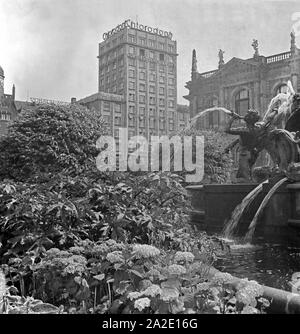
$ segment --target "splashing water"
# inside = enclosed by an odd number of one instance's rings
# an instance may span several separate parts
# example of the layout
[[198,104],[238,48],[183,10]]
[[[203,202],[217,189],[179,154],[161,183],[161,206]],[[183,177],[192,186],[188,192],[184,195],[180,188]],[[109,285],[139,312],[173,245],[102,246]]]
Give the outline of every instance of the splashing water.
[[285,176],[284,178],[278,181],[269,191],[263,200],[256,213],[248,229],[248,231],[244,239],[245,242],[251,242],[251,241],[253,237],[258,220],[258,218],[260,214],[263,210],[269,201],[272,196],[280,186],[288,180],[287,176],[286,178]]
[[199,118],[204,116],[205,114],[216,111],[220,111],[226,113],[224,114],[232,115],[232,111],[229,110],[225,108],[221,107],[213,107],[204,110],[199,113],[191,119],[189,124],[186,128],[186,129],[190,129],[190,127],[194,125]]
[[236,228],[245,210],[261,192],[263,188],[263,183],[268,183],[268,179],[267,181],[262,182],[247,195],[240,204],[236,206],[236,207],[232,213],[231,217],[226,224],[226,225],[223,231],[223,237],[230,239],[232,238]]

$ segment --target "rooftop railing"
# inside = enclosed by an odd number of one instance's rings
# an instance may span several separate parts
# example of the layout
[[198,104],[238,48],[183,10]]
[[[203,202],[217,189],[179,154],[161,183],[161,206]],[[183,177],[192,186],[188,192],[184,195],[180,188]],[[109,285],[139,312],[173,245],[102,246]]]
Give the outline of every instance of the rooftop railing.
[[267,57],[266,56],[266,60],[267,64],[273,63],[285,60],[290,58],[291,57],[291,53],[290,51],[288,52],[282,53],[274,55]]

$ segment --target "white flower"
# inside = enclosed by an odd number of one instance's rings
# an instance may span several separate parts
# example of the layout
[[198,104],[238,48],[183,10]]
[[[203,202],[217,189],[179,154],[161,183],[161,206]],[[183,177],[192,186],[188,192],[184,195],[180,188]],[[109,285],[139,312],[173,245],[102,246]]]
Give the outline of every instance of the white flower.
[[160,250],[155,247],[150,245],[146,245],[136,244],[137,245],[133,245],[133,254],[138,258],[149,258],[158,256],[160,254]]
[[182,265],[173,264],[168,267],[168,273],[171,275],[181,275],[186,273],[186,271],[185,267],[181,266]]
[[213,277],[212,282],[215,284],[220,285],[227,284],[233,281],[233,276],[228,273],[218,273]]
[[160,295],[162,290],[161,289],[158,285],[152,284],[154,285],[149,286],[146,290],[143,291],[143,295],[150,296],[150,297],[154,297],[158,295]]
[[128,293],[128,296],[127,297],[131,300],[139,298],[142,294],[140,292],[134,291],[136,292],[132,292]]
[[124,259],[121,251],[113,251],[115,252],[108,253],[106,257],[107,260],[112,263],[123,263],[124,261]]
[[191,252],[185,252],[177,251],[175,255],[174,260],[176,263],[185,262],[193,262],[195,257],[194,256]]
[[134,307],[138,309],[140,311],[141,311],[145,308],[149,307],[150,306],[150,302],[151,302],[149,298],[145,297],[146,298],[141,298],[136,300],[134,304]]

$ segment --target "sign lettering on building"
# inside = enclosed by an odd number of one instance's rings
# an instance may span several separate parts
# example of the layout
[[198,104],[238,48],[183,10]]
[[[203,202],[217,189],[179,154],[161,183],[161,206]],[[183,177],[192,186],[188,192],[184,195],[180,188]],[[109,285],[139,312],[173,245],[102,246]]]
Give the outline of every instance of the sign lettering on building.
[[154,28],[137,23],[139,22],[134,22],[129,19],[120,24],[115,28],[106,33],[103,34],[103,40],[106,40],[113,35],[118,32],[126,28],[138,29],[139,30],[154,34],[172,39],[172,35],[173,36],[171,32],[164,31],[157,28]]

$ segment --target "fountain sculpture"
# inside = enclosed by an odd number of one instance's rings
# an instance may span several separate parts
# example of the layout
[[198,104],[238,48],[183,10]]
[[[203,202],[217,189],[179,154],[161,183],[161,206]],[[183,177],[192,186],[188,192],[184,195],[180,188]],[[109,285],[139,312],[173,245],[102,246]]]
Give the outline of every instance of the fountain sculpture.
[[[259,153],[263,150],[269,153],[274,165],[273,174],[269,180],[267,180],[255,187],[233,211],[223,231],[224,236],[228,238],[232,237],[241,218],[244,212],[253,202],[258,195],[262,193],[266,183],[270,184],[270,188],[255,213],[254,217],[250,223],[245,237],[245,241],[251,241],[260,215],[268,203],[273,194],[277,191],[280,186],[288,182],[300,181],[300,94],[295,93],[291,83],[289,81],[287,93],[281,93],[272,99],[264,116],[260,122],[258,111],[253,110],[249,110],[247,114],[243,117],[227,109],[217,107],[206,109],[194,117],[191,121],[191,126],[200,117],[210,112],[217,110],[225,113],[231,117],[224,131],[234,135],[239,135],[239,166],[236,179],[240,182],[252,182],[252,168],[256,160]],[[232,128],[233,122],[238,119],[242,119],[246,126]]]

